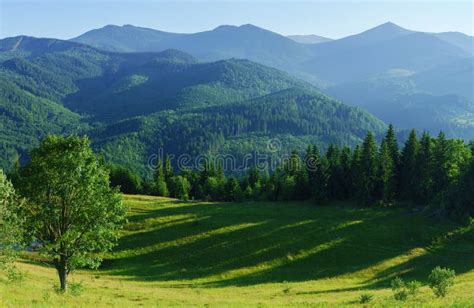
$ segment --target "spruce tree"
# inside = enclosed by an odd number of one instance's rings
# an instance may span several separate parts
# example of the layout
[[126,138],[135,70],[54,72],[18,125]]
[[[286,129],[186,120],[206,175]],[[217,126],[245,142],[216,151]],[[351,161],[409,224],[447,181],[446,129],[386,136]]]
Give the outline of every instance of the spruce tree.
[[403,200],[409,201],[413,201],[415,196],[417,181],[416,183],[418,169],[417,166],[417,157],[419,149],[419,144],[416,132],[414,129],[410,133],[409,137],[405,144],[401,154],[400,185],[400,195]]
[[387,141],[383,140],[379,151],[378,162],[378,180],[377,189],[378,197],[385,203],[391,203],[394,201],[395,193],[395,184],[394,169],[395,163],[394,163],[392,154]]
[[168,187],[166,180],[164,166],[163,161],[160,159],[158,162],[157,167],[155,171],[154,182],[154,188],[153,190],[156,195],[165,197],[169,196],[169,192]]
[[433,171],[433,188],[435,192],[441,192],[448,186],[449,182],[449,145],[444,133],[440,132],[435,142],[435,145],[433,151],[434,166]]
[[361,178],[360,176],[361,172],[361,158],[362,156],[361,149],[360,145],[356,145],[352,154],[351,163],[351,173],[350,178],[352,185],[351,196],[349,197],[354,198],[359,198],[361,194],[360,188],[362,187]]
[[395,133],[394,128],[392,124],[390,124],[386,134],[383,141],[386,143],[391,156],[394,163],[394,167],[397,167],[400,163],[400,151],[398,146],[398,142]]
[[174,176],[174,171],[171,162],[170,156],[167,155],[165,160],[164,171],[164,175],[166,183],[169,185],[172,177]]
[[368,132],[364,141],[362,145],[361,153],[360,166],[360,180],[358,189],[359,197],[360,202],[365,205],[371,205],[374,201],[377,178],[377,148],[373,134],[370,132]]
[[338,199],[342,199],[342,174],[340,158],[340,151],[338,147],[331,144],[328,149],[326,153],[326,158],[328,162],[328,199],[331,200]]
[[420,203],[424,203],[428,202],[432,198],[433,190],[433,170],[434,166],[433,149],[433,144],[431,136],[426,132],[424,132],[421,138],[420,143],[419,150],[416,163],[418,171],[416,175],[416,189],[415,200]]
[[396,137],[394,128],[392,124],[390,124],[385,136],[383,140],[387,145],[389,150],[393,165],[393,177],[392,181],[394,186],[394,196],[395,198],[400,184],[399,182],[400,174],[401,154],[399,149],[398,142]]
[[351,160],[352,154],[350,148],[346,146],[342,149],[341,154],[340,160],[341,168],[341,179],[342,191],[341,193],[342,199],[347,199],[351,197],[353,189],[353,184],[351,168],[352,161]]

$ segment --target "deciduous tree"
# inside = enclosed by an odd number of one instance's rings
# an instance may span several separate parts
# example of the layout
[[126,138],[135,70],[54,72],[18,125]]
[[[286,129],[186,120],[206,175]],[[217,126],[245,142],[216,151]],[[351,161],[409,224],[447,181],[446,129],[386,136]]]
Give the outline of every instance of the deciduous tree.
[[110,250],[116,243],[118,230],[124,221],[125,211],[120,195],[117,190],[110,187],[108,170],[96,156],[91,149],[89,140],[84,137],[72,136],[66,137],[48,136],[41,142],[40,146],[31,152],[31,159],[26,166],[21,169],[20,176],[21,180],[20,193],[28,199],[27,206],[22,206],[19,214],[25,221],[25,230],[38,244],[41,252],[48,257],[56,269],[59,277],[61,290],[65,291],[67,287],[67,278],[69,273],[79,267],[97,267],[101,260],[100,253]]

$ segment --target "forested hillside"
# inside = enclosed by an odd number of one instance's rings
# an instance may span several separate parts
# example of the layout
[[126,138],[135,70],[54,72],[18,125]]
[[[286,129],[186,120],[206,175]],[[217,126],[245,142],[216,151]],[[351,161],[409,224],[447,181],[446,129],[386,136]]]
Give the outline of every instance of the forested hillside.
[[211,155],[230,154],[240,158],[251,150],[266,151],[269,139],[278,137],[282,144],[281,152],[289,152],[291,148],[313,142],[324,147],[330,142],[338,144],[356,144],[368,129],[380,133],[386,125],[361,109],[348,107],[322,94],[312,86],[285,73],[247,60],[230,59],[213,62],[200,62],[188,54],[175,50],[168,50],[157,53],[119,53],[104,51],[76,43],[57,40],[19,37],[0,41],[0,48],[4,61],[0,63],[0,77],[2,81],[2,114],[4,127],[2,131],[3,145],[1,167],[8,168],[20,153],[20,161],[27,159],[27,150],[48,133],[68,134],[73,133],[91,135],[95,147],[110,161],[123,165],[143,174],[146,170],[147,159],[160,149],[169,154]]
[[[316,144],[324,148],[330,143],[354,145],[360,142],[368,130],[380,133],[384,130],[385,124],[369,114],[359,109],[346,106],[326,96],[309,90],[290,89],[244,102],[190,110],[172,111],[165,111],[147,116],[121,121],[114,124],[90,131],[96,147],[102,149],[103,154],[111,161],[127,166],[135,170],[153,172],[144,168],[143,162],[162,149],[162,154],[172,154],[176,156],[187,154],[194,158],[200,155],[217,156],[232,155],[235,165],[241,166],[247,159],[243,158],[251,154],[247,167],[255,164],[255,154],[281,156],[287,154],[293,149],[304,147],[308,144]],[[268,148],[273,139],[278,141],[278,148]],[[120,152],[113,150],[120,148]]]

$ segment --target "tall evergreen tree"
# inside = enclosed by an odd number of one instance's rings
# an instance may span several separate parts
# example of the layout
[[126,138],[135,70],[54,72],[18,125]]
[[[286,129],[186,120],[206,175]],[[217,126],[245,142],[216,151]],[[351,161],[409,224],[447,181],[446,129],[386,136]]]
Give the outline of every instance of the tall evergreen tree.
[[418,169],[417,166],[417,157],[419,149],[419,144],[416,132],[414,129],[410,133],[409,137],[404,146],[401,156],[400,179],[400,194],[402,199],[409,201],[413,201],[415,196],[417,183],[416,182]]
[[449,184],[449,144],[443,132],[440,132],[435,142],[435,145],[433,151],[434,166],[433,171],[433,188],[435,192],[442,192]]
[[243,198],[243,193],[238,180],[234,178],[230,178],[226,183],[225,196],[226,201],[241,201]]
[[360,187],[362,187],[362,181],[360,176],[362,164],[361,163],[362,158],[362,154],[360,145],[356,145],[352,154],[351,163],[351,174],[350,178],[352,183],[351,198],[359,198],[361,194],[359,191],[360,191]]
[[378,176],[377,191],[378,197],[386,203],[391,203],[394,201],[395,193],[395,177],[394,175],[395,171],[393,157],[387,141],[383,140],[379,151],[378,160]]
[[314,188],[316,180],[317,165],[319,161],[320,157],[317,147],[312,145],[309,145],[306,150],[305,156],[304,159],[304,167],[307,171],[308,177],[309,186]]
[[434,166],[433,149],[433,144],[431,136],[425,131],[421,137],[419,149],[416,162],[418,171],[416,175],[416,187],[415,200],[420,203],[425,203],[429,201],[432,196],[433,190],[433,170]]
[[383,140],[387,145],[392,159],[393,167],[393,176],[392,183],[394,186],[394,198],[398,192],[400,183],[399,184],[401,161],[401,154],[399,148],[398,143],[393,125],[390,124],[385,136]]
[[338,147],[331,144],[328,148],[326,154],[326,158],[328,162],[328,197],[330,200],[337,199],[342,199],[342,189],[343,191],[342,182],[342,172],[340,159],[340,151]]
[[157,167],[155,171],[154,182],[154,190],[153,188],[154,194],[155,194],[159,196],[165,196],[165,197],[169,196],[169,192],[168,187],[166,180],[164,166],[163,161],[160,159],[158,162]]
[[313,183],[311,187],[311,191],[314,199],[320,202],[324,202],[328,200],[328,187],[327,189],[328,181],[328,172],[329,164],[327,158],[324,156],[320,156],[318,151],[315,146],[313,149],[313,156],[312,179]]
[[374,201],[377,178],[377,148],[373,134],[370,132],[368,132],[364,141],[362,145],[361,153],[360,166],[360,181],[358,189],[358,194],[360,202],[365,205],[371,205]]
[[295,177],[300,171],[302,168],[302,164],[301,159],[297,151],[292,151],[292,152],[288,160],[284,163],[284,167],[283,168],[286,175]]
[[169,185],[172,177],[174,176],[174,171],[172,165],[171,160],[169,155],[167,155],[165,161],[164,170],[163,170],[166,183]]
[[340,162],[341,166],[342,190],[341,194],[343,199],[347,199],[352,196],[353,186],[353,182],[351,165],[352,163],[351,159],[352,155],[350,148],[346,146],[342,149],[341,154]]
[[395,169],[400,163],[400,152],[397,139],[396,137],[394,128],[392,124],[390,124],[386,134],[383,141],[386,143],[394,164]]

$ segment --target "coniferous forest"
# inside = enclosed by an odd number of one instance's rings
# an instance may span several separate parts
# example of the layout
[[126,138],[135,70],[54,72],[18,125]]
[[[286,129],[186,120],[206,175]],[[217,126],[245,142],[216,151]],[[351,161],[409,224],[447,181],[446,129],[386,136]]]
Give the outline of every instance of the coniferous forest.
[[142,179],[139,175],[121,167],[111,166],[111,181],[126,193],[141,193],[185,199],[220,201],[269,201],[314,200],[317,204],[337,201],[352,200],[363,206],[381,205],[392,206],[403,204],[411,206],[429,205],[435,214],[456,217],[467,217],[474,213],[474,142],[466,143],[459,139],[447,139],[442,131],[436,138],[425,132],[420,135],[413,129],[404,144],[400,147],[394,129],[391,124],[380,143],[376,142],[373,134],[368,132],[363,142],[354,147],[330,145],[325,152],[320,151],[317,146],[309,146],[305,149],[295,150],[274,170],[270,171],[264,166],[252,166],[244,176],[226,176],[221,162],[209,158],[195,170],[188,169],[176,172],[168,156],[158,161],[153,180]]

